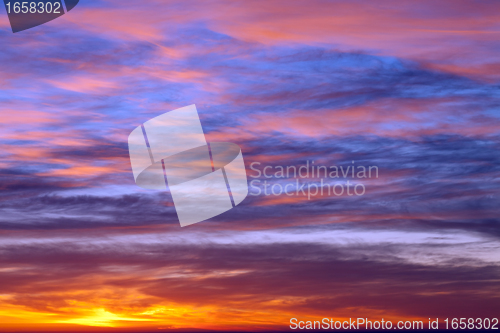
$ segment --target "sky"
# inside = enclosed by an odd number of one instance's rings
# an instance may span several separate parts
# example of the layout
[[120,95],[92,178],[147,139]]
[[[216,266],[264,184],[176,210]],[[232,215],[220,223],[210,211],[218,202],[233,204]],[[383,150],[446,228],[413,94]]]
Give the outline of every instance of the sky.
[[[83,0],[70,12],[44,25],[13,34],[4,8],[0,14],[0,331],[154,332],[199,329],[237,331],[288,330],[290,318],[309,320],[357,318],[427,321],[431,318],[498,318],[500,287],[500,2],[491,0],[355,1],[298,0],[234,1],[223,0],[177,1]],[[276,184],[318,184],[319,178],[278,178],[274,172],[278,166],[377,166],[378,176],[326,178],[328,184],[363,183],[364,195],[268,195],[252,186],[248,197],[236,207],[204,222],[181,228],[169,191],[145,190],[134,184],[126,140],[131,131],[153,117],[195,103],[208,142],[235,142],[242,150],[249,182]],[[270,179],[258,172],[269,165]]]

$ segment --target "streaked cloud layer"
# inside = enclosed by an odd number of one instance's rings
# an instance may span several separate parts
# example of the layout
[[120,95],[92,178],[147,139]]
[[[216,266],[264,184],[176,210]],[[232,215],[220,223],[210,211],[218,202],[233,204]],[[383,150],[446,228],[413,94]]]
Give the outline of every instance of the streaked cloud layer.
[[[71,13],[39,27],[12,35],[6,15],[0,13],[0,112],[2,117],[0,137],[0,330],[131,330],[183,328],[253,330],[286,328],[291,317],[306,319],[362,317],[425,320],[430,317],[494,317],[500,304],[499,179],[500,146],[499,3],[495,1],[383,1],[220,1],[82,1]],[[312,160],[318,165],[377,165],[380,177],[365,180],[365,196],[249,196],[238,207],[208,221],[181,229],[169,193],[145,190],[135,186],[128,157],[127,136],[136,127],[158,114],[193,103],[197,106],[208,141],[233,141],[242,147],[249,177],[257,175],[249,166],[255,161],[268,166],[301,166]],[[272,184],[287,180],[272,178]]]

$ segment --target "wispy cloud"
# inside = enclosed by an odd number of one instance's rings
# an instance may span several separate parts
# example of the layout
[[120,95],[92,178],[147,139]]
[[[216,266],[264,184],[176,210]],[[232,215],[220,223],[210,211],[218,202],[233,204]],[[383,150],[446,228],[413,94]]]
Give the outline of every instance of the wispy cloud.
[[[133,330],[182,328],[255,330],[287,328],[289,318],[356,317],[394,318],[463,317],[493,317],[498,306],[499,224],[500,102],[498,69],[498,2],[457,1],[389,2],[343,1],[205,1],[185,2],[83,1],[69,14],[37,28],[12,35],[4,14],[0,19],[0,115],[0,255],[0,330],[89,330],[99,326]],[[296,179],[256,177],[250,163],[259,162],[261,167],[300,166],[312,161],[321,166],[377,165],[380,177],[365,180],[365,196],[248,196],[238,207],[208,221],[181,229],[168,191],[161,192],[139,189],[134,183],[128,158],[127,137],[131,130],[160,113],[196,103],[208,141],[233,141],[242,147],[249,178],[281,185]]]

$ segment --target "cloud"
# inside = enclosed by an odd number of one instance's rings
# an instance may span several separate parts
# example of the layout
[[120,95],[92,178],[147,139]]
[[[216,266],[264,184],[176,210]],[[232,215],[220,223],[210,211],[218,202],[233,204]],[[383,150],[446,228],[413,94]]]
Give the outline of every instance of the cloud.
[[[258,1],[136,2],[120,0],[86,2],[54,22],[15,35],[0,21],[0,37],[5,47],[0,55],[0,110],[3,122],[0,138],[0,255],[0,321],[8,326],[0,330],[85,329],[90,325],[134,330],[193,327],[207,329],[259,330],[284,329],[292,315],[307,318],[363,316],[376,318],[493,317],[498,306],[498,226],[499,124],[497,3],[457,1],[377,4],[364,2],[324,1]],[[249,177],[255,175],[250,163],[261,162],[260,166],[300,166],[312,161],[318,165],[335,166],[361,165],[379,167],[379,177],[365,180],[365,196],[249,196],[237,208],[197,225],[180,229],[170,193],[142,190],[134,185],[126,142],[130,131],[154,116],[196,102],[208,141],[231,141],[242,147]],[[261,177],[257,179],[283,185],[296,180]]]
[[[247,245],[205,243],[184,245],[178,242],[141,244],[101,241],[95,237],[91,244],[60,242],[2,246],[2,253],[6,267],[1,276],[2,293],[10,296],[2,302],[15,306],[21,306],[34,313],[53,313],[56,321],[64,322],[71,318],[85,318],[96,306],[111,314],[105,322],[111,326],[120,325],[120,317],[146,321],[143,325],[172,321],[184,328],[187,323],[177,316],[177,311],[189,316],[192,327],[204,327],[204,315],[209,312],[232,323],[228,327],[256,325],[260,322],[269,322],[262,327],[285,326],[290,316],[343,318],[352,315],[352,308],[360,309],[359,315],[372,318],[381,316],[387,319],[411,317],[415,318],[465,316],[483,317],[495,315],[494,310],[498,305],[498,288],[494,282],[499,273],[497,266],[465,260],[451,261],[443,265],[414,264],[397,259],[398,248],[392,245],[376,246],[353,244],[341,247],[308,242]],[[244,316],[247,311],[259,313],[259,318]],[[438,303],[434,302],[436,293],[442,295]],[[436,245],[435,252],[444,249],[443,245]],[[470,304],[479,305],[471,310]],[[71,304],[81,304],[77,309]],[[484,309],[479,304],[490,305]]]

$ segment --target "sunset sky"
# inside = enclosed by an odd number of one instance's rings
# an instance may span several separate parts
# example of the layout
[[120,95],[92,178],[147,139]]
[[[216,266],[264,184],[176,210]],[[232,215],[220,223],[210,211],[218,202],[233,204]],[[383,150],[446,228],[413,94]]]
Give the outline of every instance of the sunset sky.
[[[500,316],[500,1],[444,0],[398,1],[256,0],[252,1],[82,0],[72,11],[44,25],[13,34],[3,5],[0,12],[0,331],[71,331],[90,332],[167,331],[171,329],[198,329],[248,331],[288,329],[290,317],[304,320],[358,317],[398,321],[434,318],[491,318]],[[207,141],[237,143],[241,148],[250,182],[255,174],[249,165],[257,161],[262,166],[300,166],[312,161],[324,166],[378,166],[379,177],[362,180],[367,192],[362,196],[248,196],[239,206],[210,220],[181,228],[169,191],[145,190],[134,184],[126,139],[133,129],[159,114],[196,103]],[[271,184],[294,181],[272,178]]]

